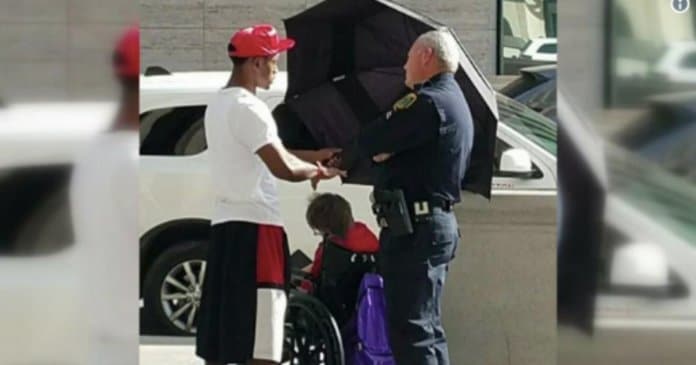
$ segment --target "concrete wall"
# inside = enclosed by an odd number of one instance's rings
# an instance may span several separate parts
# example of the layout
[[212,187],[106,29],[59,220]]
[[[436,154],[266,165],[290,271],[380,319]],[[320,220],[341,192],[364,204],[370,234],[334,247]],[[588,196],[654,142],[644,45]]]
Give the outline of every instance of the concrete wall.
[[110,63],[115,38],[125,26],[137,19],[137,7],[129,1],[93,0],[24,0],[20,1],[3,1],[0,6],[0,96],[10,101],[38,100],[93,99],[107,98],[114,95],[113,82]]
[[[226,43],[232,33],[240,27],[260,22],[270,22],[282,31],[282,20],[319,2],[314,0],[141,0],[140,5],[130,1],[96,0],[26,0],[0,2],[0,97],[11,101],[48,100],[103,99],[113,97],[115,92],[110,66],[110,59],[115,37],[124,27],[140,17],[142,29],[142,66],[157,64],[176,70],[225,70],[231,67],[226,57]],[[435,0],[425,1],[401,0],[403,4],[433,17],[453,27],[483,72],[490,76],[494,75],[496,48],[495,39],[496,35],[495,2],[490,0]]]
[[[141,0],[142,50],[142,66],[160,65],[172,70],[226,70],[231,67],[226,54],[226,44],[233,32],[239,28],[260,22],[271,23],[283,32],[282,20],[318,3],[317,0]],[[399,2],[415,10],[422,12],[454,28],[469,52],[486,75],[494,75],[495,68],[496,40],[496,6],[493,0],[445,0],[429,1],[401,0]]]
[[[0,96],[9,100],[47,100],[101,99],[113,97],[114,92],[110,69],[110,58],[114,39],[120,30],[140,16],[142,29],[142,65],[158,64],[176,70],[224,70],[230,67],[225,51],[225,44],[231,34],[240,27],[262,21],[271,22],[282,31],[282,19],[316,4],[319,0],[141,0],[139,9],[136,3],[128,1],[94,0],[26,0],[0,2],[0,9]],[[401,0],[403,4],[433,17],[453,27],[478,65],[495,85],[496,30],[495,2],[490,0],[433,0],[427,1]]]

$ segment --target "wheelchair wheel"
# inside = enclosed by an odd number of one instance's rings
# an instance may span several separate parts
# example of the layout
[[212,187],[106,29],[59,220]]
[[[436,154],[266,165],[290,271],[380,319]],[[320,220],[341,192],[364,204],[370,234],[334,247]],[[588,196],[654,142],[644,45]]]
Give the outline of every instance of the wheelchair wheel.
[[326,307],[318,299],[303,293],[293,291],[290,295],[285,320],[284,361],[292,365],[344,365],[344,354],[340,331],[334,319]]

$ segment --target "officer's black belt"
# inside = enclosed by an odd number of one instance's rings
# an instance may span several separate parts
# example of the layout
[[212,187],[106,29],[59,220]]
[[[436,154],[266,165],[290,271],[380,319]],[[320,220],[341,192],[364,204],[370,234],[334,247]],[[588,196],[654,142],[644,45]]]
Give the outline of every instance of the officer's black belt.
[[430,198],[421,200],[415,200],[408,203],[409,208],[412,209],[412,213],[416,216],[421,216],[428,215],[432,214],[434,208],[439,208],[446,212],[452,212],[453,204],[450,200],[434,197]]

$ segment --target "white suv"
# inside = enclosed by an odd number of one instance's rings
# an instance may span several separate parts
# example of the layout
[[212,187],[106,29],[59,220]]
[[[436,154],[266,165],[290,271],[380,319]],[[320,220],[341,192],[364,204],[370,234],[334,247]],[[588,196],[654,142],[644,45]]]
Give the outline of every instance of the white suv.
[[[205,264],[204,257],[209,232],[211,203],[204,124],[204,114],[207,102],[225,83],[229,76],[227,72],[190,72],[141,77],[141,116],[140,209],[139,227],[141,238],[141,285],[146,315],[163,326],[165,331],[176,334],[189,334],[195,332],[195,319]],[[524,224],[548,227],[550,243],[554,241],[553,235],[556,180],[556,124],[516,102],[499,94],[498,101],[501,122],[498,128],[497,154],[492,203],[469,194],[456,210],[468,238],[480,236],[490,240],[490,227],[518,221],[530,207],[547,211],[542,222],[530,221]],[[298,250],[308,256],[312,255],[318,241],[306,224],[304,216],[308,198],[312,192],[309,183],[289,183],[281,181],[279,185],[282,214],[292,252]],[[376,233],[378,229],[371,213],[368,196],[372,187],[344,184],[337,179],[320,184],[320,190],[339,193],[351,202],[356,219],[366,222]],[[284,99],[286,84],[286,73],[280,73],[270,90],[259,90],[258,96],[273,108]],[[513,226],[510,235],[517,234]]]
[[557,38],[538,38],[536,39],[531,39],[525,48],[522,52],[523,56],[526,56],[535,61],[557,62]]

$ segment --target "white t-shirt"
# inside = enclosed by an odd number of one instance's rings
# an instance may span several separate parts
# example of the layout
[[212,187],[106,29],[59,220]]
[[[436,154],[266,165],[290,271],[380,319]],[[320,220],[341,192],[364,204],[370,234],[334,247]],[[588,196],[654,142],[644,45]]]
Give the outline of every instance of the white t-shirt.
[[214,204],[212,219],[213,224],[231,221],[241,221],[282,226],[276,179],[262,160],[256,153],[262,146],[275,142],[280,143],[276,124],[268,107],[263,101],[244,88],[233,87],[220,90],[207,107],[205,115],[205,127],[211,171]]
[[70,200],[75,236],[74,252],[82,286],[83,314],[88,326],[88,364],[124,364],[137,363],[138,357],[138,255],[137,213],[138,209],[138,135],[137,131],[110,132],[96,138],[77,159],[71,182]]

